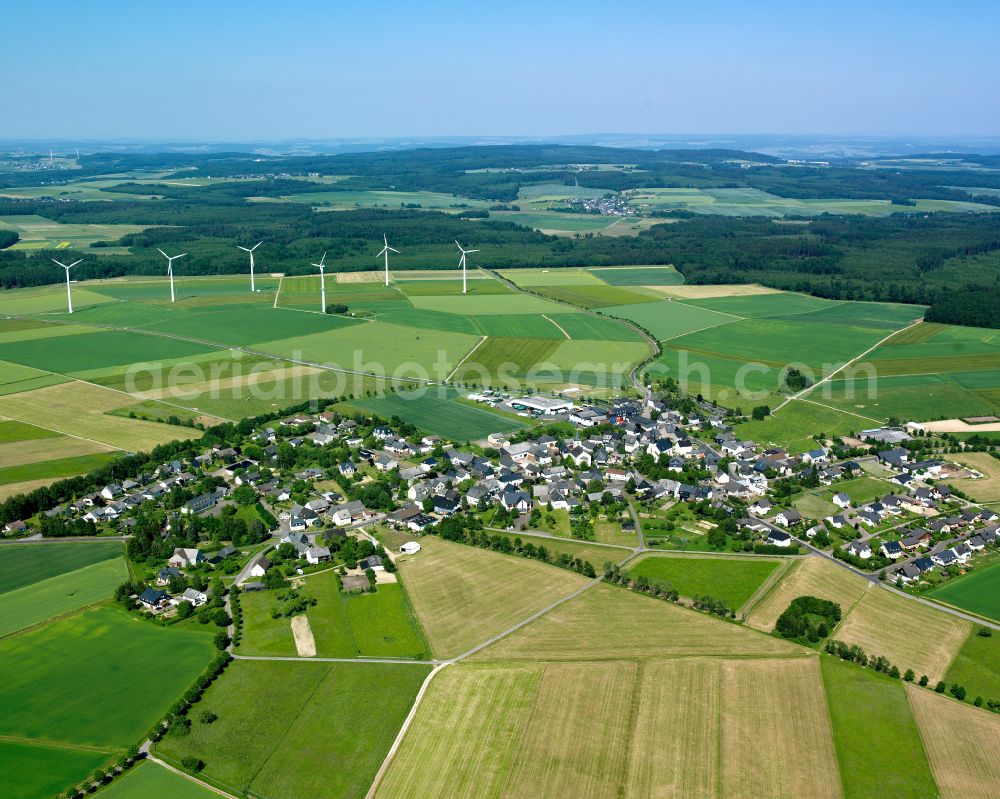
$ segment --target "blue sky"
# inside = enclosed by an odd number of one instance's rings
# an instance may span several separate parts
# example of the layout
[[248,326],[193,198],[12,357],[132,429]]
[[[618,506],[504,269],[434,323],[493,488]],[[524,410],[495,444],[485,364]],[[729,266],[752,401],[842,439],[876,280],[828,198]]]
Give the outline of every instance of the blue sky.
[[696,133],[1000,134],[1000,47],[996,47],[1000,2],[845,2],[593,1],[561,2],[343,2],[183,0],[167,3],[50,0],[6,4],[3,14],[0,71],[6,92],[0,138],[60,137],[238,141],[371,136],[544,135],[607,132]]

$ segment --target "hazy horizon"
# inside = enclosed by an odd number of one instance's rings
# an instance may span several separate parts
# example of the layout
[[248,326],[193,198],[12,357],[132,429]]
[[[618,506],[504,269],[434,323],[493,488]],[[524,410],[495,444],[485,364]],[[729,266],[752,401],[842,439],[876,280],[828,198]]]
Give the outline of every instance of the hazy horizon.
[[928,2],[845,3],[831,16],[826,5],[782,1],[748,13],[742,4],[709,1],[694,9],[681,3],[625,2],[614,6],[593,2],[530,4],[518,0],[494,8],[433,1],[415,7],[381,1],[353,7],[294,1],[279,8],[258,1],[197,4],[184,0],[163,9],[113,0],[85,6],[59,0],[42,6],[22,5],[5,10],[6,36],[0,67],[20,102],[0,127],[0,140],[37,139],[252,142],[380,138],[600,136],[602,131],[658,131],[657,136],[800,135],[871,137],[990,137],[1000,132],[997,75],[1000,59],[991,39],[1000,17],[998,6],[975,0],[946,15]]

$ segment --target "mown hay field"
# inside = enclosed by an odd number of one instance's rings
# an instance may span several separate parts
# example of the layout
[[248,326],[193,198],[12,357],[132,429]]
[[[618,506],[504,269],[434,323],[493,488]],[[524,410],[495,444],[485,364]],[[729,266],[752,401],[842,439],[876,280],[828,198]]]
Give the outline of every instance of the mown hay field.
[[[674,796],[695,797],[736,796],[798,797],[804,795],[835,798],[842,795],[827,711],[815,658],[737,661],[697,659],[552,663],[495,663],[450,665],[434,678],[399,749],[375,795],[382,798],[535,796],[540,797]],[[781,757],[770,756],[775,746],[783,753]]]
[[1000,788],[1000,761],[996,754],[997,742],[1000,738],[1000,718],[986,711],[966,705],[924,689],[908,685],[906,689],[913,712],[919,726],[937,785],[943,799],[995,799]]
[[934,682],[942,678],[970,632],[970,623],[924,605],[898,596],[882,589],[872,588],[860,600],[830,636],[850,644],[857,644],[870,656],[884,656],[902,672],[911,667],[918,676],[925,674]]
[[802,596],[813,596],[835,602],[841,606],[842,613],[846,615],[868,587],[868,581],[822,558],[812,557],[795,561],[789,571],[750,611],[746,620],[747,625],[766,632],[771,632],[778,618],[795,598]]
[[400,570],[415,612],[435,657],[450,657],[462,653],[584,586],[589,582],[575,573],[535,561],[425,537],[422,550],[414,556],[399,558]]
[[637,594],[616,586],[598,585],[473,656],[477,660],[590,660],[632,658],[646,658],[709,655],[714,656],[737,655],[750,658],[763,657],[799,656],[804,650],[791,644],[697,612],[676,607],[666,602]]

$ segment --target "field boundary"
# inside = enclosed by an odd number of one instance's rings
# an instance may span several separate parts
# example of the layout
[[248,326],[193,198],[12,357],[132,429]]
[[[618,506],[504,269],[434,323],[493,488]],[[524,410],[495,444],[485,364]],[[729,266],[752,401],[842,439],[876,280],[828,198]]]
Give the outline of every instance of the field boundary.
[[572,338],[566,330],[560,325],[552,319],[547,315],[543,314],[542,317],[548,321],[561,331],[567,340],[572,340]]
[[483,335],[480,339],[466,354],[456,366],[449,375],[445,377],[444,382],[450,382],[451,380],[468,359],[489,337],[488,335]]
[[744,621],[756,606],[765,599],[785,576],[798,567],[800,561],[790,559],[781,563],[780,567],[773,572],[744,603],[736,612]]

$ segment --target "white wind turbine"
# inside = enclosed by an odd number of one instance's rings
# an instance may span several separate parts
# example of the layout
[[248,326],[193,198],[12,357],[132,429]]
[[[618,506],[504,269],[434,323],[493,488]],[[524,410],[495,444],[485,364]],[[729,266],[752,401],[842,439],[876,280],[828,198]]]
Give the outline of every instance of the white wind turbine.
[[64,268],[66,275],[67,298],[68,304],[68,313],[72,314],[73,312],[71,291],[70,282],[70,269],[80,263],[82,259],[78,260],[71,264],[67,265],[60,262],[55,259],[52,259],[56,264]]
[[389,283],[389,276],[388,255],[389,251],[399,254],[399,251],[389,246],[387,240],[386,234],[384,234],[384,247],[378,255],[380,256],[384,255],[385,261],[385,286],[388,287]]
[[321,279],[321,309],[322,313],[326,313],[326,301],[325,278],[324,266],[325,258],[327,253],[325,251],[320,262],[311,265],[319,268]]
[[237,245],[238,249],[248,252],[250,256],[250,276],[251,292],[255,292],[254,275],[254,251],[264,242],[259,242],[251,248],[249,248]]
[[174,279],[172,265],[173,261],[183,257],[187,254],[183,253],[175,256],[169,256],[161,249],[157,248],[160,253],[167,259],[168,265],[168,275],[170,282],[171,298],[171,302],[175,302]]
[[479,252],[479,250],[466,250],[456,240],[455,242],[461,254],[460,259],[460,263],[463,273],[463,294],[467,293],[466,264],[466,256],[469,254]]

